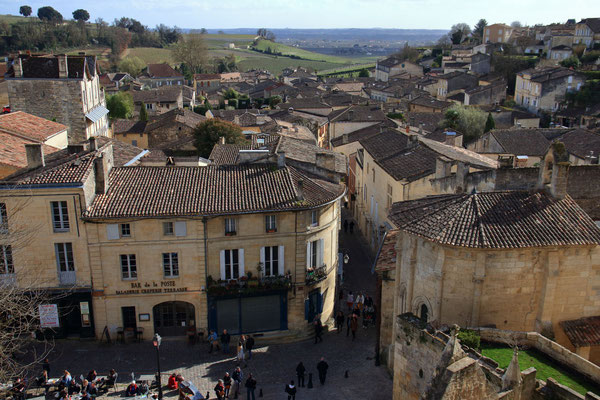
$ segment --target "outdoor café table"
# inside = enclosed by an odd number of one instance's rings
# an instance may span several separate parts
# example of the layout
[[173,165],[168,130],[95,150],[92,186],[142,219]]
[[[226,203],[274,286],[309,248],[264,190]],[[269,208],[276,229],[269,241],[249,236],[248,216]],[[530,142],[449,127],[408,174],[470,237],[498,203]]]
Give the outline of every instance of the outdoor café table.
[[12,389],[13,385],[12,383],[7,383],[5,384],[0,384],[0,393],[5,393]]
[[137,382],[144,382],[148,384],[149,386],[155,379],[155,375],[153,374],[143,374],[145,375],[140,375],[139,378],[136,379]]

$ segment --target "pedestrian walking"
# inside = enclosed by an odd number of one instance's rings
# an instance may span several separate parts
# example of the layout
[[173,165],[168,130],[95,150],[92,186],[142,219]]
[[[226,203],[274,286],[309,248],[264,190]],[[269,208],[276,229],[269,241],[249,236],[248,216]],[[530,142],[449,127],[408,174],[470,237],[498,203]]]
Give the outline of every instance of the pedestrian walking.
[[298,385],[301,387],[303,387],[305,386],[304,381],[305,383],[305,372],[306,370],[304,366],[302,361],[297,365],[296,369],[298,381]]
[[361,292],[359,292],[355,300],[355,306],[358,306],[359,310],[362,310],[364,305],[365,298]]
[[336,318],[336,327],[338,334],[343,330],[343,326],[345,319],[344,314],[341,310],[339,311],[338,312]]
[[233,385],[232,389],[234,394],[234,399],[237,399],[240,392],[241,384],[241,383],[243,379],[243,372],[242,372],[240,367],[237,367],[234,371],[232,375]]
[[364,303],[365,307],[372,307],[373,305],[373,301],[372,297],[371,297],[367,294],[366,293]]
[[346,335],[348,338],[350,331],[350,327],[353,314],[351,313],[349,313],[346,320]]
[[323,356],[321,358],[318,364],[317,363],[317,368],[321,385],[325,385],[326,376],[328,368],[328,365]]
[[252,350],[255,343],[255,340],[252,335],[249,335],[246,340],[245,345],[245,346],[248,351],[248,359],[249,361],[252,357]]
[[228,354],[229,352],[229,346],[231,338],[230,334],[227,331],[227,329],[224,329],[222,334],[221,335],[220,340],[223,347],[223,352],[224,354]]
[[246,364],[245,361],[245,336],[241,335],[238,342],[237,349],[237,362],[240,367],[242,363],[243,361],[244,363],[244,368]]
[[353,291],[349,291],[349,293],[346,300],[349,311],[351,311],[354,304],[354,296],[352,292]]
[[351,221],[349,225],[350,230],[350,234],[353,234],[354,226],[355,225],[354,221]]
[[208,342],[209,340],[210,346],[209,353],[212,353],[214,347],[215,348],[219,350],[220,350],[220,347],[218,338],[217,333],[213,330],[211,330],[208,337]]
[[295,400],[295,396],[297,391],[297,389],[295,385],[293,379],[290,384],[286,386],[285,391],[288,395],[288,400]]
[[223,400],[225,397],[225,390],[223,380],[219,379],[217,384],[214,389],[216,395],[218,400]]
[[350,328],[352,332],[352,341],[354,341],[356,337],[356,333],[358,326],[358,319],[356,315],[353,315],[352,320],[350,324]]
[[250,373],[247,380],[246,381],[245,386],[247,389],[247,400],[251,400],[249,399],[255,400],[255,392],[254,394],[257,385],[257,381],[254,379],[252,374]]
[[349,225],[347,220],[344,220],[343,226],[344,228],[344,232],[347,233],[348,231],[348,227]]
[[229,398],[229,394],[231,389],[232,383],[232,379],[229,373],[227,372],[226,372],[224,377],[223,378],[224,390],[226,399],[227,398]]
[[314,324],[315,332],[315,339],[314,344],[316,344],[323,341],[322,336],[323,326],[320,319],[320,315],[315,318]]

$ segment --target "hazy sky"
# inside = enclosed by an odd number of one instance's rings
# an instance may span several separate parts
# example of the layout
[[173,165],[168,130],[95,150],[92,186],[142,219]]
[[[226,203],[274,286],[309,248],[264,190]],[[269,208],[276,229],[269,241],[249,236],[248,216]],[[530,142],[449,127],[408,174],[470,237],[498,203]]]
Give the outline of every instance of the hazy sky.
[[84,8],[90,12],[92,21],[99,17],[110,22],[122,16],[134,18],[151,27],[161,23],[187,28],[253,28],[257,27],[276,28],[414,28],[447,29],[457,22],[465,22],[473,26],[482,17],[490,23],[501,22],[509,23],[517,19],[525,24],[563,22],[570,18],[600,17],[600,1],[594,0],[452,0],[237,0],[104,0],[98,1],[74,0],[0,0],[0,14],[18,14],[19,5],[29,4],[36,14],[38,7],[49,5],[57,9],[66,18],[71,18],[73,9]]

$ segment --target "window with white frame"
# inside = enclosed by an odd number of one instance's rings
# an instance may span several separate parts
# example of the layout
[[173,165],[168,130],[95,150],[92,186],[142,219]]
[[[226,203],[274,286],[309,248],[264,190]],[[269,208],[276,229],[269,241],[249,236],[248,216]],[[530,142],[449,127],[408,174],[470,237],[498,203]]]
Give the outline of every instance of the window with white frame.
[[266,215],[265,218],[266,228],[266,232],[270,233],[271,232],[275,232],[277,231],[276,220],[276,216],[274,215]]
[[65,201],[52,201],[51,206],[53,229],[54,232],[68,232],[70,229],[67,202]]
[[131,227],[129,223],[119,224],[120,237],[131,237]]
[[314,227],[319,225],[319,210],[312,210],[311,213],[311,221],[310,225]]
[[72,243],[55,243],[55,252],[58,270],[62,272],[74,271],[74,259],[73,254]]
[[121,254],[120,256],[122,279],[126,280],[137,279],[137,271],[136,254]]
[[236,223],[236,219],[234,218],[225,218],[225,235],[231,236],[236,235],[237,231]]
[[4,203],[0,203],[0,233],[7,233],[8,231],[8,221],[6,204]]
[[279,263],[280,256],[279,258],[280,249],[284,246],[267,246],[262,248],[264,255],[264,276],[276,276],[281,274],[281,270],[279,266],[280,262]]
[[174,235],[174,226],[173,222],[163,222],[163,235],[167,236],[171,236]]
[[178,257],[178,253],[162,253],[163,259],[163,269],[165,277],[179,277]]
[[14,274],[14,268],[12,254],[12,250],[10,245],[0,245],[0,275],[5,274]]
[[323,239],[320,239],[308,242],[307,243],[307,268],[312,269],[320,267],[324,265],[323,259],[323,255],[324,243]]
[[221,251],[221,279],[226,280],[237,279],[243,275],[243,249],[229,249]]

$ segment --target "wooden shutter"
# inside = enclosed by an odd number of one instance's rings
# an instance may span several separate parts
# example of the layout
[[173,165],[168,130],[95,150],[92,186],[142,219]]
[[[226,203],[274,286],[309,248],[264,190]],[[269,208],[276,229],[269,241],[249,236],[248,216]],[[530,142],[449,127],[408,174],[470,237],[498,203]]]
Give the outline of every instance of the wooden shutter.
[[318,266],[319,267],[323,266],[324,262],[324,239],[319,239],[318,242],[317,254]]
[[225,250],[221,250],[220,253],[220,269],[221,279],[224,280],[226,279],[225,268]]
[[176,221],[174,224],[175,235],[179,237],[187,236],[187,226],[186,221]]
[[118,224],[108,224],[107,227],[107,236],[108,240],[114,240],[119,239],[120,235],[119,234],[119,228]]
[[243,248],[238,250],[239,251],[238,255],[239,259],[239,277],[241,278],[245,273],[244,254],[244,250]]
[[285,271],[284,256],[285,256],[284,251],[284,247],[285,246],[282,245],[278,246],[278,270],[279,268],[278,274],[281,275],[285,275]]
[[261,247],[260,250],[260,262],[262,265],[263,269],[262,274],[265,275],[266,275],[265,255],[265,247]]
[[307,241],[306,259],[306,264],[307,268],[310,268],[311,266],[311,242],[309,241],[308,243]]

